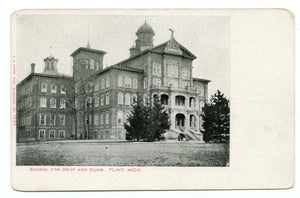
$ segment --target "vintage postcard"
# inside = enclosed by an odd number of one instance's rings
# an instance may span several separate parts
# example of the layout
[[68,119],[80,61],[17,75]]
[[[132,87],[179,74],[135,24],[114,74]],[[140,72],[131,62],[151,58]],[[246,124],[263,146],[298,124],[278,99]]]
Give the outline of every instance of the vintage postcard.
[[294,15],[285,9],[252,9],[244,10],[222,9],[122,9],[54,10],[20,10],[11,15],[11,146],[12,186],[15,190],[26,191],[120,190],[190,190],[213,189],[267,189],[292,188],[294,181]]

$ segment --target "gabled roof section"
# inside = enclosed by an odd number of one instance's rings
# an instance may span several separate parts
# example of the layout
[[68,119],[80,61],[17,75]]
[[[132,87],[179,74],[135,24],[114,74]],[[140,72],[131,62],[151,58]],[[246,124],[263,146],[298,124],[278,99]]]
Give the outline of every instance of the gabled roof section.
[[149,49],[149,51],[159,53],[171,54],[176,55],[182,56],[186,58],[194,59],[198,58],[196,56],[181,44],[174,39],[172,37],[171,39],[159,45],[155,46],[154,47]]
[[151,48],[145,50],[124,60],[119,62],[113,65],[116,65],[121,66],[122,64],[134,59],[148,53],[149,52],[157,53],[162,54],[169,54],[173,55],[182,56],[186,58],[192,59],[196,59],[197,57],[191,52],[186,48],[174,39],[178,44],[179,49],[181,50],[182,54],[170,53],[167,49],[167,51],[165,51],[167,45],[169,41],[167,41]]
[[103,55],[107,53],[106,52],[101,50],[94,49],[82,47],[81,47],[77,49],[69,56],[73,56],[72,57],[74,56],[81,51],[92,52],[92,53],[103,54]]

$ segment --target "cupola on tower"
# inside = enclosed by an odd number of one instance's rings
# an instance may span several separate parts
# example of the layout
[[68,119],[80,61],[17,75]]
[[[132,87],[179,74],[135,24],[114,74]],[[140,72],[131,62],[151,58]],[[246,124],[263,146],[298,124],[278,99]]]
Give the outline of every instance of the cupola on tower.
[[57,69],[57,65],[58,59],[55,58],[51,55],[49,56],[44,59],[45,65],[45,67],[43,73],[48,74],[52,74],[57,75],[58,73]]
[[135,46],[134,46],[129,49],[130,51],[130,56],[132,56],[141,52],[152,47],[153,47],[153,38],[155,34],[151,26],[147,24],[146,20],[145,23],[137,30],[136,34],[138,38],[137,38],[135,42]]

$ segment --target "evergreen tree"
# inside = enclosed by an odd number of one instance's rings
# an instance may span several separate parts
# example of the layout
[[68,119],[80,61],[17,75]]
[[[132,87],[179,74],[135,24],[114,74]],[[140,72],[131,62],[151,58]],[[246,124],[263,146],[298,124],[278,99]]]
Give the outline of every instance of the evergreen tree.
[[149,102],[148,98],[143,104],[140,96],[137,101],[133,104],[133,108],[124,126],[127,132],[126,138],[127,140],[140,141],[140,140],[150,142],[157,140],[162,140],[163,138],[162,134],[166,132],[170,127],[169,116],[162,106],[159,101],[155,99],[153,104]]
[[148,141],[160,140],[164,139],[163,135],[166,131],[170,129],[171,124],[169,118],[169,116],[164,108],[158,99],[154,99],[154,101],[153,105],[151,109],[151,120],[149,129],[152,130],[148,133],[151,135],[149,140]]
[[208,142],[212,140],[220,140],[224,135],[226,139],[229,135],[230,117],[230,113],[229,100],[224,96],[225,95],[218,90],[215,94],[211,96],[210,103],[205,105],[203,108],[203,114],[202,116],[203,124],[202,124],[204,131],[201,131],[205,134],[203,138],[205,142]]
[[145,120],[147,115],[145,115],[145,109],[140,97],[138,95],[138,97],[137,101],[134,101],[133,108],[129,116],[124,124],[124,128],[125,128],[127,132],[126,137],[127,140],[141,141],[139,140],[142,138],[142,134],[145,129]]

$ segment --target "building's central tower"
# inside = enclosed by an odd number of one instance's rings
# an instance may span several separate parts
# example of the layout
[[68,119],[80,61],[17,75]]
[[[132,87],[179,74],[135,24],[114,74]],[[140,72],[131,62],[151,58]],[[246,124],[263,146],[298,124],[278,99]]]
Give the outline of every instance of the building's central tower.
[[130,56],[132,56],[141,52],[149,48],[153,47],[153,37],[155,34],[151,26],[147,24],[146,20],[145,23],[137,30],[136,34],[138,38],[137,38],[135,42],[135,46],[131,47],[130,50]]

